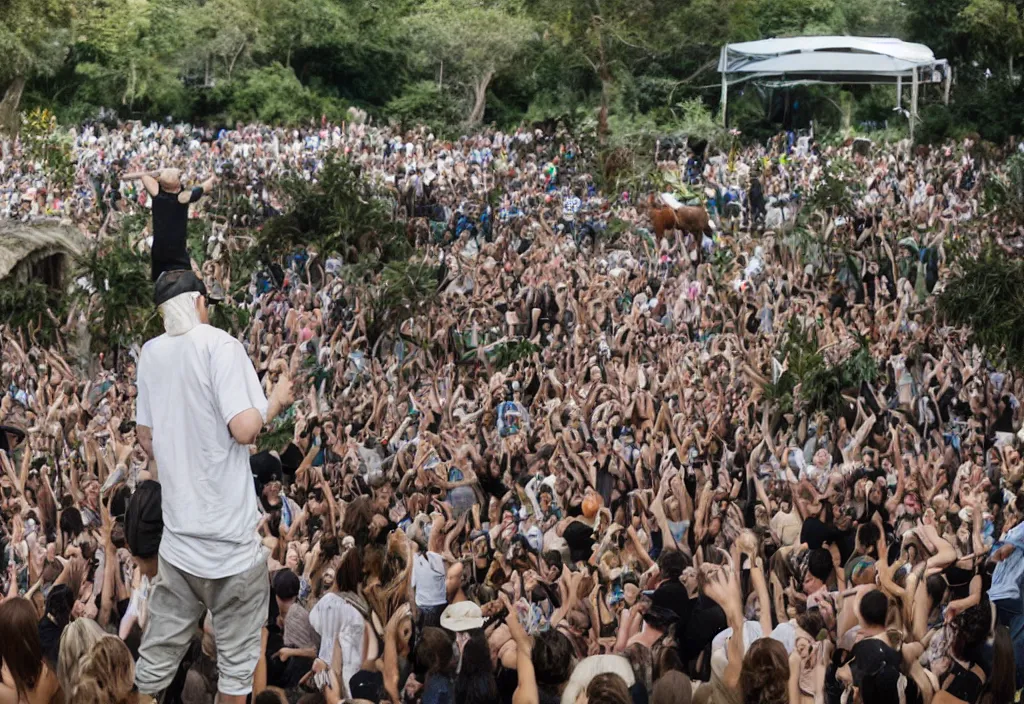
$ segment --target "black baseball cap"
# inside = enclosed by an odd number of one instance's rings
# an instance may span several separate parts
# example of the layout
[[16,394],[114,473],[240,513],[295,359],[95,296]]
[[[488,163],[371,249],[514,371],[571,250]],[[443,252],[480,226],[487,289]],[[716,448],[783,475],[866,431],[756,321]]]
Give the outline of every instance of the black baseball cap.
[[154,304],[158,306],[179,295],[190,292],[198,292],[206,298],[208,306],[220,301],[211,297],[208,293],[206,285],[192,270],[173,270],[161,273],[154,286]]

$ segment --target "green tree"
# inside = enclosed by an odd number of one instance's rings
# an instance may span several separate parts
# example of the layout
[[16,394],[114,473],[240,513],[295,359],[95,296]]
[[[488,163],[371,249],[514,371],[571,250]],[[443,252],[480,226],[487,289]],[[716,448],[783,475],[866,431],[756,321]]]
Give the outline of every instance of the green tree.
[[1003,0],[971,0],[959,15],[965,22],[976,47],[980,48],[994,61],[1007,61],[1009,77],[1013,80],[1014,63],[1015,57],[1021,52],[1024,41],[1024,22],[1016,3]]
[[455,2],[451,0],[435,0],[407,18],[404,24],[412,39],[421,60],[437,69],[438,84],[443,86],[446,80],[464,86],[470,93],[472,102],[467,121],[470,126],[481,123],[486,106],[486,94],[492,80],[498,72],[512,64],[520,50],[535,36],[532,22],[523,16],[512,13],[496,5],[492,6]]
[[70,0],[3,0],[0,4],[0,73],[0,85],[6,86],[4,97],[0,104],[0,133],[15,133],[19,130],[18,117],[19,105],[27,81],[33,77],[51,75],[56,72],[66,58],[71,39],[71,28],[75,4]]
[[204,88],[212,87],[220,77],[231,83],[237,69],[251,59],[252,52],[260,35],[261,24],[253,0],[209,0],[180,14],[182,26],[189,40],[180,53],[179,58],[184,74],[201,83]]
[[76,25],[75,53],[78,59],[74,70],[81,82],[78,98],[84,102],[107,107],[121,106],[131,111],[141,102],[167,114],[186,102],[180,76],[181,52],[187,39],[181,17],[187,10],[167,0],[95,0],[83,8]]
[[267,37],[262,40],[270,56],[287,67],[291,67],[293,55],[297,52],[330,44],[337,36],[357,36],[360,31],[343,5],[325,0],[267,0],[259,6]]

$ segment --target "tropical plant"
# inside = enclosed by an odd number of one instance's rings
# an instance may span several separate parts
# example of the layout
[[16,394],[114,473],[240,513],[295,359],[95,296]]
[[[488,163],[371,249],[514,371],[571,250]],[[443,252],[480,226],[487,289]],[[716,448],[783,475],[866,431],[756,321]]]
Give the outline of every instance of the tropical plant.
[[826,166],[822,175],[807,198],[807,203],[811,211],[822,211],[832,217],[847,216],[853,213],[855,192],[854,184],[859,182],[855,177],[855,171],[850,163],[841,159],[833,159]]
[[383,192],[364,176],[359,165],[343,157],[333,156],[327,157],[314,183],[300,177],[289,177],[279,184],[285,200],[286,213],[272,218],[256,233],[256,252],[266,261],[274,261],[287,254],[314,246],[322,257],[335,254],[352,263],[368,253],[385,262],[408,256],[410,249],[401,225],[393,218],[393,205],[384,196]]
[[822,411],[835,418],[841,413],[844,391],[859,388],[864,381],[870,383],[877,378],[879,370],[865,338],[857,337],[856,346],[842,352],[839,359],[829,357],[818,345],[813,328],[802,326],[794,317],[786,327],[779,354],[779,363],[785,363],[785,370],[764,388],[764,397],[784,413],[799,410],[808,413]]
[[1013,222],[1019,223],[1024,222],[1024,154],[1014,154],[1005,162],[1005,167],[1002,171],[990,173],[983,184],[983,204],[985,208]]
[[422,312],[433,299],[438,289],[437,267],[420,260],[390,261],[376,277],[375,282],[367,287],[366,296],[368,300],[366,324],[368,341],[373,345],[386,333],[390,331],[397,336],[397,332],[402,322]]
[[100,242],[77,260],[73,277],[76,283],[73,295],[83,309],[88,311],[89,328],[93,350],[113,353],[116,362],[121,351],[161,333],[162,329],[158,313],[149,294],[152,290],[149,256],[133,248],[130,231],[123,230]]
[[34,339],[41,343],[50,344],[57,342],[60,319],[65,315],[65,298],[60,291],[55,290],[38,281],[30,282],[26,284],[7,281],[0,285],[0,320],[11,330],[24,332],[26,339]]
[[938,297],[938,310],[948,323],[969,328],[972,340],[993,357],[1004,354],[1008,365],[1016,370],[1024,369],[1024,260],[1007,256],[1005,252],[991,245],[976,258],[966,255],[957,260],[954,274]]

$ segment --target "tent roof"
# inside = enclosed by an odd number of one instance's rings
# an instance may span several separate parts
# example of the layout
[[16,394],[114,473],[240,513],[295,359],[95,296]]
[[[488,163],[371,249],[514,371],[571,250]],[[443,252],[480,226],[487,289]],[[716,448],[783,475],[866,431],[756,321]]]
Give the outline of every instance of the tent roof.
[[58,252],[74,255],[81,253],[84,249],[83,238],[74,227],[51,222],[24,224],[11,222],[0,227],[0,280],[5,279],[21,261],[38,256],[43,256]]
[[[726,75],[737,74],[736,81],[758,78],[774,79],[781,83],[820,82],[862,82],[883,83],[896,82],[898,77],[911,78],[915,69],[944,67],[948,62],[936,58],[927,46],[891,38],[836,36],[811,36],[805,37],[779,38],[732,44],[723,47],[718,70]],[[920,75],[922,81],[929,82],[933,80],[930,74]]]

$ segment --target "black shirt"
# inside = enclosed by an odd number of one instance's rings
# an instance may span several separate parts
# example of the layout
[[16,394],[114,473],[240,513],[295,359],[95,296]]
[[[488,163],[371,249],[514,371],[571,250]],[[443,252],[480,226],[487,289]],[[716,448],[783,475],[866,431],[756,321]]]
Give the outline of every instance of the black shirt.
[[194,187],[187,203],[181,203],[178,199],[180,194],[167,192],[161,189],[152,200],[153,230],[152,263],[152,280],[156,281],[160,274],[166,271],[181,270],[191,270],[191,263],[187,246],[187,225],[189,205],[198,201],[204,192],[202,187]]
[[[710,645],[714,637],[727,627],[727,620],[723,610],[718,604],[701,594],[697,599],[693,600],[691,604],[691,612],[687,623],[677,633],[682,632],[681,636],[677,635],[678,647],[681,660],[685,663],[695,659]],[[704,670],[710,670],[710,661],[705,657]]]
[[669,609],[675,613],[678,619],[677,632],[682,632],[687,626],[694,603],[690,600],[685,586],[677,580],[671,580],[660,585],[651,596],[652,605]]
[[593,535],[594,529],[589,525],[580,521],[572,521],[566,526],[562,536],[565,540],[569,547],[572,561],[576,562],[589,559],[593,552],[593,546],[595,541]]

